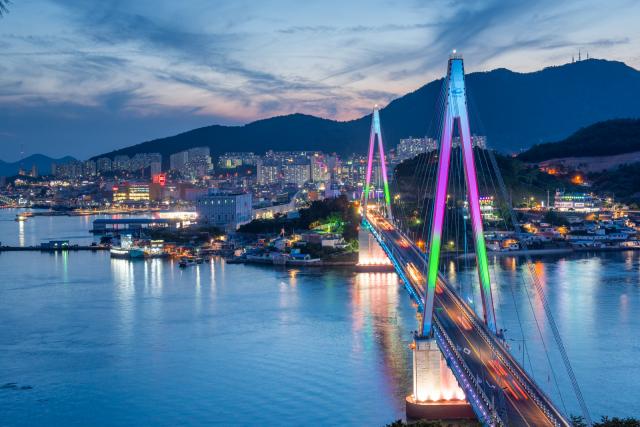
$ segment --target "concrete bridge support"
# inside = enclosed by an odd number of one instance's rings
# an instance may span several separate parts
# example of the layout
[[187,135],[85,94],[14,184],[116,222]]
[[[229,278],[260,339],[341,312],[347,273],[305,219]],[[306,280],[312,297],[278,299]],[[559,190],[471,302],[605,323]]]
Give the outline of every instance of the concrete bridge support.
[[408,419],[460,421],[463,425],[476,418],[472,408],[466,400],[463,390],[459,387],[457,381],[447,365],[436,343],[434,338],[415,336],[413,344],[413,395],[406,397],[406,413]]
[[393,265],[375,238],[368,230],[361,228],[359,231],[359,250],[358,271],[394,271]]

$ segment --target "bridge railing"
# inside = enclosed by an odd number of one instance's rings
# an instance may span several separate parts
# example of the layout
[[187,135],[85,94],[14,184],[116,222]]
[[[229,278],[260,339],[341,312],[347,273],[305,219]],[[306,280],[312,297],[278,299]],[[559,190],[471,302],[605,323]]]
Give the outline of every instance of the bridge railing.
[[534,383],[513,358],[509,351],[505,348],[490,335],[483,324],[479,322],[472,309],[453,292],[443,276],[440,279],[444,285],[443,288],[451,295],[453,300],[462,310],[478,332],[491,349],[493,354],[504,364],[512,375],[526,391],[528,396],[532,398],[536,404],[553,424],[557,426],[568,426],[569,424],[564,418],[556,409],[544,392]]
[[[557,426],[568,426],[569,424],[555,408],[548,397],[535,384],[521,367],[514,360],[509,351],[490,336],[485,327],[477,318],[474,311],[452,291],[449,284],[443,276],[439,274],[439,279],[442,283],[445,290],[452,296],[452,300],[460,307],[474,327],[491,349],[492,353],[506,366],[509,371],[550,421]],[[398,256],[393,245],[387,245],[384,239],[364,216],[363,221],[391,260],[394,266],[414,300],[421,306],[422,302],[419,292],[407,278],[403,266],[398,263]],[[439,325],[440,333],[449,340],[451,354],[457,354],[457,358],[461,366],[465,366],[467,370],[466,380],[475,384],[479,391],[480,396],[485,394],[477,383],[475,377],[471,372],[440,324]],[[408,240],[413,250],[423,258],[423,253],[415,245],[412,240]],[[394,230],[404,237],[407,237],[399,230]],[[487,408],[494,409],[492,404],[488,404]],[[444,352],[444,347],[440,349]]]
[[[437,323],[436,338],[437,343],[449,366],[451,366],[455,376],[458,381],[472,397],[468,399],[474,409],[480,421],[488,425],[497,425],[501,426],[505,425],[498,416],[493,404],[488,398],[480,386],[476,378],[468,367],[468,366],[455,347],[455,346],[438,321]],[[401,257],[396,252],[394,247],[387,245],[384,239],[370,223],[363,217],[363,223],[370,231],[385,252],[389,257],[397,273],[400,277],[412,297],[421,308],[424,301],[418,296],[419,291],[407,277],[404,267],[400,263]]]
[[498,416],[494,404],[487,396],[474,375],[458,351],[455,345],[446,332],[437,318],[434,318],[434,334],[439,347],[454,375],[463,389],[467,390],[467,398],[477,410],[476,414],[482,423],[486,425],[497,426],[505,426],[504,421]]

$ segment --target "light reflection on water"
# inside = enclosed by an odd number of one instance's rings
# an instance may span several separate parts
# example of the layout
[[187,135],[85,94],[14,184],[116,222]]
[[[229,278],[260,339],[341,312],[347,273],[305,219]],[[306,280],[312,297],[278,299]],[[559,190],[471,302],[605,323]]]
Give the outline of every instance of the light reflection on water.
[[[640,346],[635,331],[640,327],[640,318],[628,314],[640,311],[640,282],[637,275],[640,270],[640,252],[628,251],[596,254],[586,253],[563,256],[546,256],[533,259],[533,267],[544,291],[583,393],[593,415],[616,415],[639,416],[640,405],[635,397],[640,393],[640,386],[632,379],[640,376],[640,364],[634,361]],[[508,342],[517,361],[525,360],[524,366],[559,406],[570,413],[578,414],[578,405],[563,365],[541,302],[535,292],[523,259],[508,256],[492,258],[491,273],[498,325],[507,329]],[[481,309],[477,275],[472,262],[468,269],[460,268],[454,272],[458,285],[471,287],[476,311]],[[546,346],[551,363],[547,362]]]
[[[410,332],[416,328],[416,311],[394,274],[337,271],[287,270],[226,264],[218,259],[182,270],[171,260],[128,261],[110,259],[107,253],[72,252],[68,254],[0,253],[0,325],[0,384],[16,383],[32,390],[0,389],[0,410],[7,425],[156,425],[217,424],[299,425],[310,422],[323,425],[383,425],[403,416],[404,398],[411,388]],[[640,414],[639,389],[640,366],[637,362],[640,300],[640,252],[538,258],[533,261],[592,414],[631,416]],[[514,256],[491,259],[498,323],[506,328],[512,351],[536,377],[554,398],[558,395],[542,347],[554,345],[547,325],[541,322],[539,334],[536,321],[544,318],[544,309],[524,280],[521,261]],[[479,307],[478,279],[472,262],[447,265],[448,273]],[[577,412],[567,379],[557,380],[569,412]],[[91,222],[81,217],[75,224],[64,222],[65,233],[81,235]],[[11,220],[0,223],[0,229],[18,234],[19,223]],[[25,242],[40,242],[42,235],[31,235],[26,227]],[[561,366],[556,352],[551,354],[555,366]]]

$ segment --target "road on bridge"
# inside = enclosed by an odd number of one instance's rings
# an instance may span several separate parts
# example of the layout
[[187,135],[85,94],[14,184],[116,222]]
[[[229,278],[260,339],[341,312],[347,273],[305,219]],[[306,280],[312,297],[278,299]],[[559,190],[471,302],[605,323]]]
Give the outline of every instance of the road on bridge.
[[[508,426],[539,426],[570,425],[551,403],[535,383],[517,363],[502,344],[497,341],[470,309],[441,276],[437,284],[434,302],[434,316],[446,334],[456,345],[459,353],[476,378],[487,397],[494,402],[494,407],[498,408],[498,415]],[[394,225],[373,211],[368,211],[367,218],[383,240],[398,262],[404,269],[404,273],[416,292],[422,299],[425,294],[423,273],[426,269],[426,258],[416,245],[394,227]],[[552,415],[548,417],[543,408]]]

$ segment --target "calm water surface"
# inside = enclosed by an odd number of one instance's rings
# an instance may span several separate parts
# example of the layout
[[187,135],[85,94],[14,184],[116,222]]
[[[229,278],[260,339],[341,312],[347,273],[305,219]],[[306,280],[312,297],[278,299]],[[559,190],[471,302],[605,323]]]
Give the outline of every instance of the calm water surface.
[[[1,425],[234,425],[355,425],[380,426],[404,416],[404,397],[411,389],[410,331],[416,328],[415,308],[393,274],[359,274],[343,271],[285,270],[226,264],[218,259],[182,271],[171,261],[158,260],[133,262],[110,259],[108,253],[53,254],[6,252],[0,254],[0,406]],[[539,258],[534,261],[592,415],[640,415],[638,341],[640,298],[640,252]],[[541,386],[571,413],[577,413],[577,404],[562,368],[540,304],[528,291],[517,259],[510,257],[492,260],[498,321],[507,328],[513,353],[534,374]],[[31,218],[23,224],[12,221],[16,211],[0,211],[0,240],[10,244],[37,244],[42,240],[60,238],[88,242],[92,217]],[[477,300],[474,267],[451,263],[445,270],[472,302]]]

